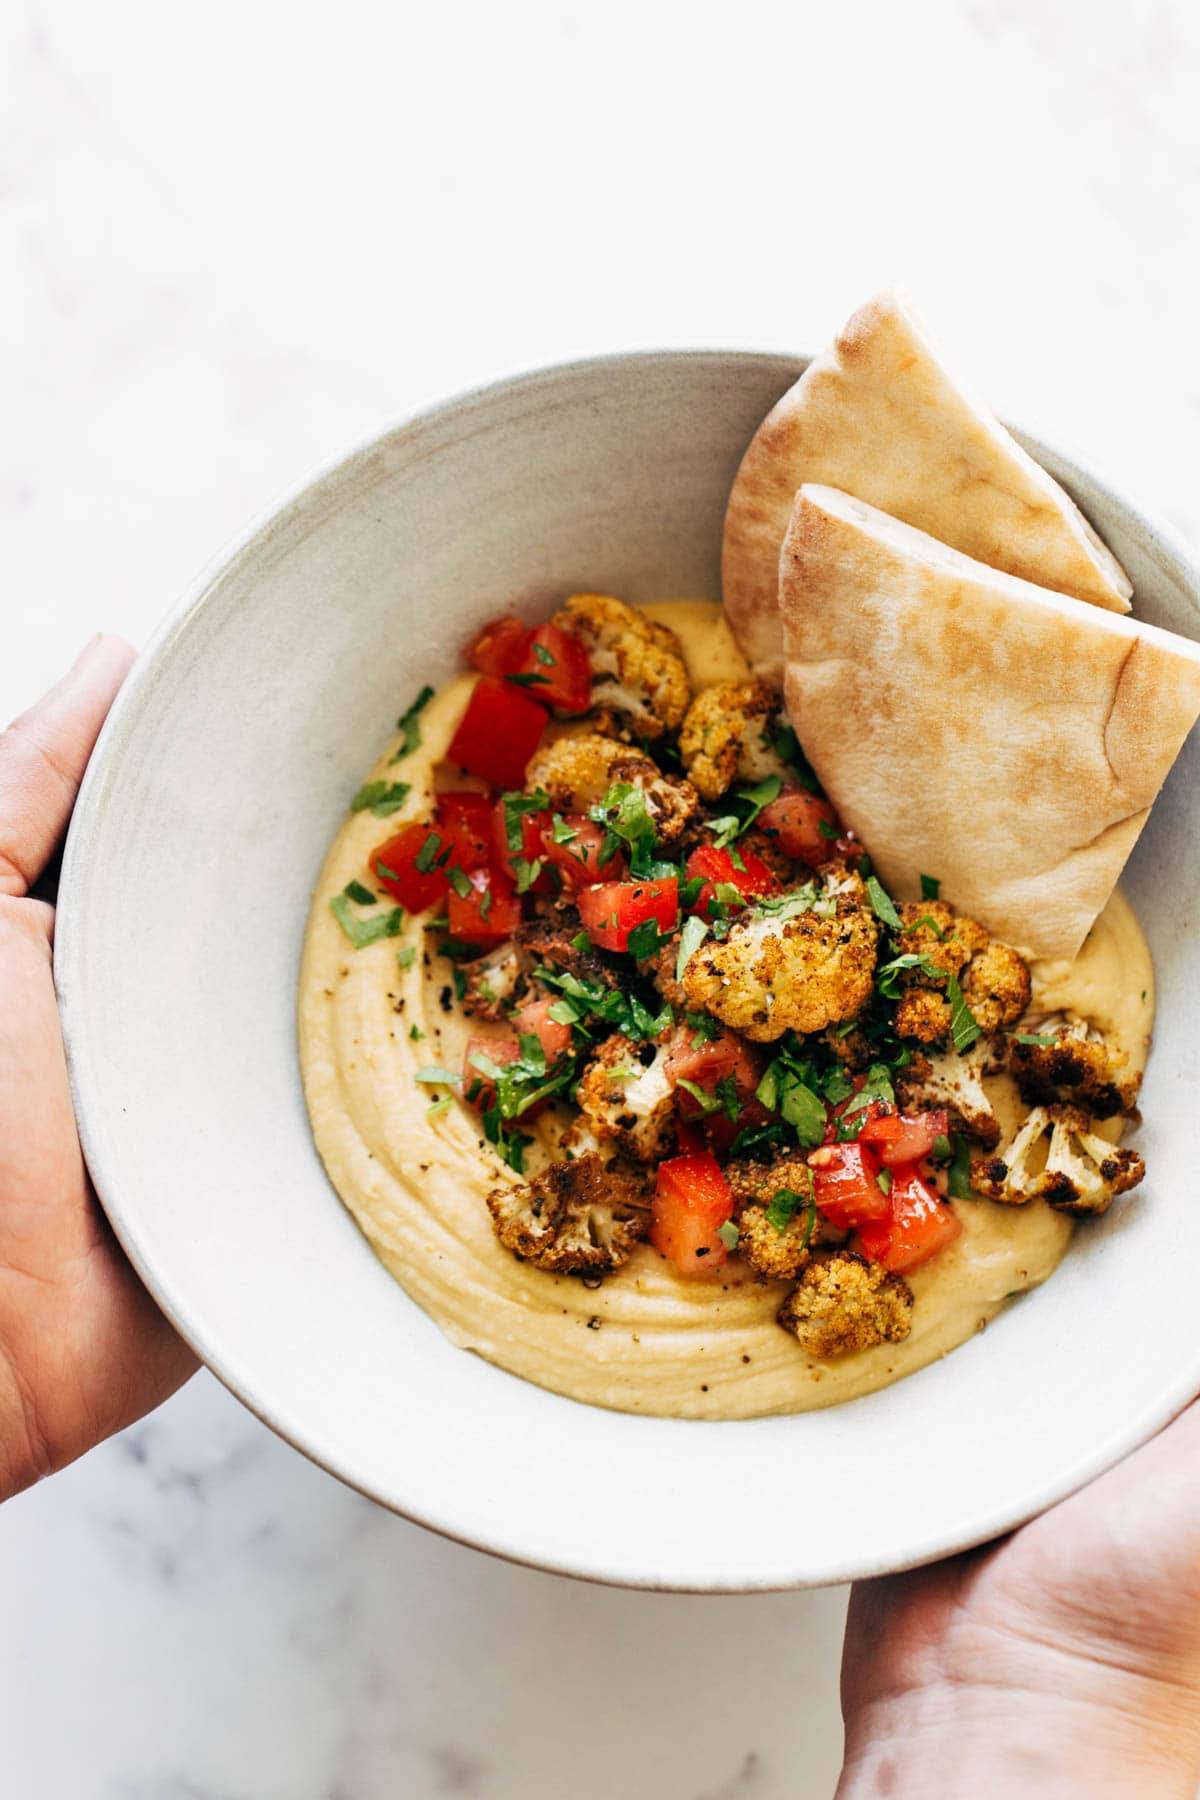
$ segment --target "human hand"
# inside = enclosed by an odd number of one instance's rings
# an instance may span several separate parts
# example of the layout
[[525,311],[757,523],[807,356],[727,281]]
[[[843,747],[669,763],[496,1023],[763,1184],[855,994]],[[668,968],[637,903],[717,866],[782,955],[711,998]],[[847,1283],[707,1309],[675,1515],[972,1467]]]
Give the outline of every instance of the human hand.
[[985,1795],[994,1800],[1020,1793],[1023,1800],[1194,1797],[1200,1766],[1200,1402],[1118,1467],[1000,1543],[917,1571],[857,1585],[852,1595],[843,1662],[843,1703],[848,1737],[839,1800],[886,1794],[900,1800]]
[[160,1403],[195,1370],[195,1359],[161,1316],[124,1258],[97,1204],[82,1158],[72,1108],[51,968],[53,908],[28,894],[65,830],[85,764],[134,653],[120,639],[100,637],[90,643],[66,677],[0,738],[0,1500],[57,1469]]

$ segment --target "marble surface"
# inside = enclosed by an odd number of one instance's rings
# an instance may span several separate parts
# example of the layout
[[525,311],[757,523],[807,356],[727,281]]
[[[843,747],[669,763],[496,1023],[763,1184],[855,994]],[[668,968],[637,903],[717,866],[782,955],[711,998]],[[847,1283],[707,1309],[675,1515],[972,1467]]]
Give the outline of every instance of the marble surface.
[[[1200,365],[1192,349],[1200,282],[1199,14],[1188,0],[1098,1],[1082,15],[1068,0],[863,0],[853,8],[566,0],[419,8],[377,0],[218,0],[190,10],[139,0],[11,0],[0,17],[0,593],[0,714],[12,714],[100,624],[140,640],[201,563],[308,470],[417,404],[500,373],[589,351],[671,343],[813,348],[875,285],[903,280],[1000,410],[1084,455],[1191,535],[1199,535]],[[0,1524],[0,1717],[6,1790],[29,1800],[390,1800],[455,1795],[494,1800],[804,1800],[831,1792],[839,1753],[836,1671],[844,1596],[836,1593],[708,1600],[603,1591],[504,1566],[389,1518],[308,1465],[203,1376],[153,1418],[6,1510]]]

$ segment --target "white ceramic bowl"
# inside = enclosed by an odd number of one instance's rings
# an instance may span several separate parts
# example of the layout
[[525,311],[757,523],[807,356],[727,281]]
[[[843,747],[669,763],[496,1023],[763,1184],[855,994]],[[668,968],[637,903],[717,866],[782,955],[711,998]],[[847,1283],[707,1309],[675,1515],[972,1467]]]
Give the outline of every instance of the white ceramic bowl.
[[[396,429],[325,474],[252,534],[175,612],[141,660],[110,719],[80,795],[63,871],[56,967],[83,1142],[96,1185],[122,1244],[165,1311],[217,1375],[266,1422],[320,1464],[389,1507],[462,1541],[549,1569],[645,1587],[721,1591],[822,1584],[917,1563],[989,1538],[1072,1490],[1146,1438],[1200,1388],[1193,1273],[1200,1260],[1195,1174],[1197,972],[1192,945],[1200,872],[1194,741],[1173,774],[1126,877],[1158,963],[1159,1031],[1144,1094],[1147,1185],[1099,1225],[1081,1230],[1059,1273],[940,1365],[843,1409],[742,1423],[675,1422],[600,1411],[546,1393],[453,1348],[381,1268],[327,1182],[310,1140],[297,1069],[293,995],[310,891],[328,843],[395,716],[420,684],[445,679],[473,627],[515,598],[531,609],[585,586],[631,598],[716,595],[723,502],[742,450],[763,415],[804,364],[790,358],[722,352],[621,357],[548,370],[468,395]],[[1029,446],[1074,493],[1133,576],[1139,615],[1195,636],[1200,572],[1182,547],[1099,481],[1033,442]]]

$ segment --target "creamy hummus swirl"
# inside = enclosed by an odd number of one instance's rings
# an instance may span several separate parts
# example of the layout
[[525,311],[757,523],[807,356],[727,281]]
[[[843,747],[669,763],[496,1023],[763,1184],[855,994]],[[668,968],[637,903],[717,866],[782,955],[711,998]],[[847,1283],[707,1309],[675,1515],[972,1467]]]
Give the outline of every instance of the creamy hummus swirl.
[[[637,1413],[720,1420],[793,1412],[839,1403],[880,1388],[944,1355],[984,1326],[1009,1297],[1050,1276],[1068,1245],[1072,1221],[1041,1203],[1010,1209],[983,1200],[953,1203],[965,1229],[949,1250],[908,1276],[916,1300],[910,1337],[827,1363],[813,1362],[774,1320],[786,1286],[759,1283],[734,1260],[709,1280],[683,1279],[647,1244],[596,1290],[518,1262],[495,1239],[484,1195],[497,1184],[517,1180],[482,1138],[474,1115],[456,1100],[430,1117],[430,1104],[453,1090],[416,1083],[415,1073],[429,1065],[461,1070],[468,1023],[454,1006],[451,963],[436,955],[419,919],[407,921],[402,934],[355,951],[329,911],[329,898],[366,875],[368,854],[405,820],[430,817],[435,774],[471,689],[466,675],[442,688],[421,716],[421,746],[397,766],[391,741],[370,778],[412,783],[404,807],[384,823],[366,811],[349,815],[331,848],[317,885],[305,942],[299,992],[299,1041],[305,1092],[314,1138],[331,1181],[386,1268],[454,1343],[544,1387],[579,1400]],[[1073,1010],[1095,1020],[1136,1070],[1144,1066],[1153,1018],[1153,975],[1148,949],[1131,909],[1119,893],[1103,912],[1074,965],[1034,965],[1034,1009]],[[645,609],[680,634],[695,687],[740,677],[746,668],[716,604],[672,600]],[[1002,1078],[993,1095],[1002,1114],[1016,1116],[1017,1098]],[[554,1125],[539,1126],[547,1154]]]

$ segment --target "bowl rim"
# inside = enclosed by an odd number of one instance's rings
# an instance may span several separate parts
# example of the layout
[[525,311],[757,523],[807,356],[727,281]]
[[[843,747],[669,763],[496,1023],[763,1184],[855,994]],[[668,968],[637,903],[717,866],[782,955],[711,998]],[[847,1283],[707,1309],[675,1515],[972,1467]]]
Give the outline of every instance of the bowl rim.
[[[84,1014],[83,905],[98,819],[114,764],[138,723],[143,699],[177,640],[210,601],[227,571],[262,537],[283,528],[323,485],[343,476],[382,447],[480,404],[568,379],[656,364],[720,363],[757,364],[796,380],[812,360],[811,353],[700,346],[618,351],[539,366],[461,388],[444,399],[418,406],[316,466],[259,512],[204,565],[152,631],[102,727],[76,799],[62,857],[52,964],[78,1136],[94,1189],[125,1256],[168,1321],[220,1383],[270,1430],[332,1477],[387,1510],[452,1541],[521,1566],[609,1586],[656,1592],[748,1594],[825,1587],[915,1568],[994,1540],[1086,1486],[1164,1428],[1200,1393],[1200,1343],[1194,1361],[1167,1390],[1106,1438],[1093,1455],[1029,1499],[1003,1505],[959,1532],[942,1530],[912,1544],[901,1558],[860,1556],[822,1570],[682,1582],[647,1572],[635,1574],[579,1559],[539,1557],[496,1534],[459,1532],[417,1505],[377,1491],[276,1412],[272,1403],[192,1321],[174,1283],[144,1254],[122,1202],[119,1172],[106,1158],[89,1055]],[[1148,552],[1171,565],[1190,593],[1200,625],[1200,556],[1174,526],[1126,495],[1089,463],[1017,427],[1008,427],[1032,456],[1129,514],[1145,537]]]

